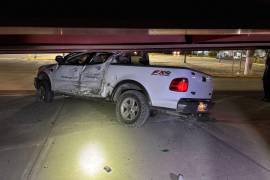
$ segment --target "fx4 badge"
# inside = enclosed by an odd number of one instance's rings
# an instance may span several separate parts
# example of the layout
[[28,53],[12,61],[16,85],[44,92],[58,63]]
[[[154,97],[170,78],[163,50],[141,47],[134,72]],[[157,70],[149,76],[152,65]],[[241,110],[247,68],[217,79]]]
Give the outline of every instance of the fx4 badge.
[[154,70],[151,75],[157,75],[164,76],[168,76],[172,73],[170,71],[158,70]]

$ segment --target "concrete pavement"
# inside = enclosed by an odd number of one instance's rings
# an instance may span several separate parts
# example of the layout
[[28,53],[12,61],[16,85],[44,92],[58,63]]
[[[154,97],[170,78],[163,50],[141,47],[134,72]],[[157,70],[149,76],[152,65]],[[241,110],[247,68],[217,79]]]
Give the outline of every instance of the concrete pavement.
[[[176,117],[159,114],[155,117],[150,119],[143,128],[127,128],[117,124],[114,113],[114,105],[106,102],[84,100],[80,99],[58,97],[52,104],[36,104],[34,96],[8,96],[0,97],[2,103],[0,120],[1,126],[0,137],[1,179],[99,179],[131,179],[176,180],[177,174],[183,174],[185,180],[194,180],[203,179],[212,180],[269,179],[270,175],[270,160],[269,145],[270,135],[268,131],[270,124],[268,120],[270,104],[259,101],[260,93],[216,93],[216,105],[212,112],[212,116],[215,120],[203,122],[184,121]],[[94,149],[99,154],[95,155],[103,159],[95,174],[87,171],[83,165],[82,160],[89,158],[89,165],[93,160],[89,157],[83,157]],[[106,166],[111,167],[111,172],[107,172],[102,168]]]
[[31,162],[41,147],[42,143],[48,132],[51,128],[51,123],[56,112],[60,102],[56,102],[56,104],[41,105],[41,104],[35,102],[33,97],[27,96],[1,96],[0,99],[1,103],[0,108],[0,124],[1,122],[0,131],[1,135],[0,136],[0,160],[0,179],[21,179],[24,174],[29,170],[26,169],[32,168]]

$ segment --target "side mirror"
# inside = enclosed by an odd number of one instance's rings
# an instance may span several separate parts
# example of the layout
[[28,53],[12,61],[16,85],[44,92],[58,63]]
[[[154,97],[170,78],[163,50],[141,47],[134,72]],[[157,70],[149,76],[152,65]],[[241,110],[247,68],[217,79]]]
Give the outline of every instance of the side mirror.
[[57,57],[56,55],[55,61],[59,64],[63,64],[64,62],[64,58],[62,56],[58,55]]

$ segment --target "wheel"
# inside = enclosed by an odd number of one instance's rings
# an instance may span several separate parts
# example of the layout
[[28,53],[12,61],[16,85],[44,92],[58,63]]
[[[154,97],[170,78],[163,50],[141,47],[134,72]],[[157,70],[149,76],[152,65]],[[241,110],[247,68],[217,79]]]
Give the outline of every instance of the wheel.
[[144,94],[138,91],[134,90],[128,90],[119,96],[119,97],[116,104],[116,114],[117,118],[120,123],[130,127],[140,127],[145,123],[148,118],[150,114],[150,110],[149,105],[147,99]]
[[41,102],[51,102],[53,99],[53,95],[54,97],[53,91],[51,91],[51,89],[50,82],[47,80],[42,80],[40,83],[39,88],[37,90],[37,100]]

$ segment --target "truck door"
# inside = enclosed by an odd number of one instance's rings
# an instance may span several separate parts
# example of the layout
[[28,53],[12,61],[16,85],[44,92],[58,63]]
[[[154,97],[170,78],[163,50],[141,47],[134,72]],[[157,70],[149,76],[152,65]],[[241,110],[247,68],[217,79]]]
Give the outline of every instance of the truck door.
[[95,96],[99,95],[102,87],[103,78],[104,78],[106,64],[105,62],[109,57],[112,54],[108,53],[97,53],[89,62],[83,69],[81,74],[80,85],[80,90],[83,95],[90,96]]
[[57,67],[54,74],[54,89],[57,91],[66,93],[71,94],[76,94],[80,89],[79,82],[81,73],[89,55],[85,53],[81,53],[66,60],[64,64]]

